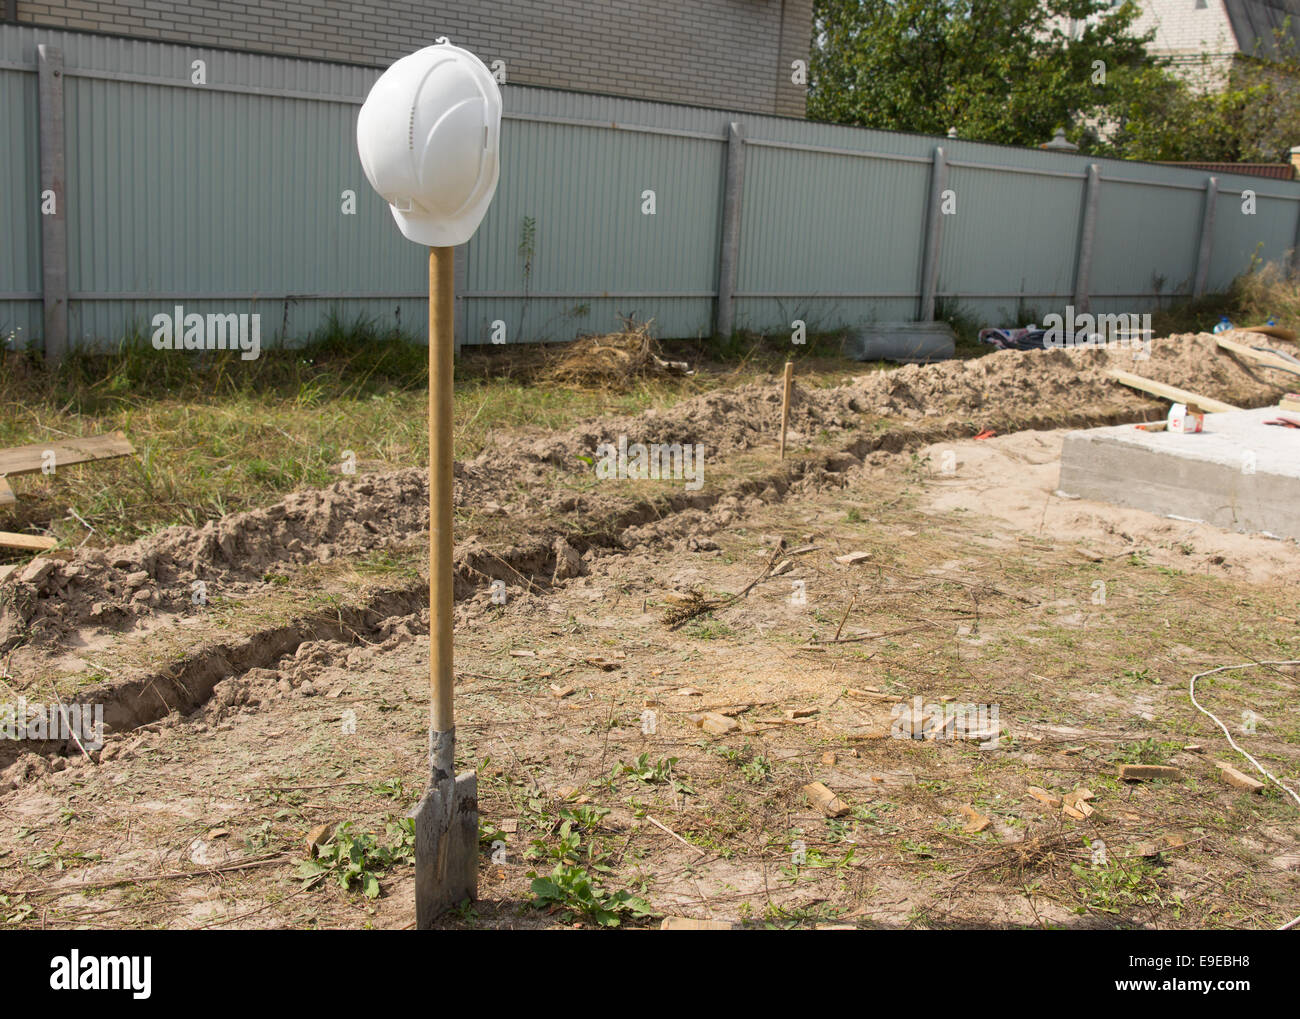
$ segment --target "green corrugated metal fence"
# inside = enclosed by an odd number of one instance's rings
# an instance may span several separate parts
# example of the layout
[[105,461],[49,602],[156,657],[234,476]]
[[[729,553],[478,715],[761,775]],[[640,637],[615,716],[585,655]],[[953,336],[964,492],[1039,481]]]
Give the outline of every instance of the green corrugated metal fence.
[[[801,318],[812,329],[916,317],[932,304],[1000,325],[1075,303],[1100,311],[1143,311],[1172,298],[1224,287],[1254,259],[1281,261],[1294,249],[1300,224],[1300,184],[1223,174],[1214,177],[1217,195],[1207,204],[1204,171],[819,124],[798,120],[506,85],[500,189],[480,232],[458,255],[458,335],[463,343],[556,339],[617,328],[619,314],[655,319],[661,336],[709,335],[725,309],[736,327],[779,332]],[[384,203],[369,190],[354,150],[355,114],[378,70],[6,24],[0,28],[0,338],[16,346],[44,335],[62,312],[45,304],[45,274],[59,268],[51,239],[66,236],[67,342],[103,345],[180,303],[188,312],[261,312],[264,338],[304,335],[334,311],[346,320],[361,315],[422,335],[425,322],[426,257],[399,234]],[[48,83],[61,91],[63,184],[53,183],[61,216],[42,218],[41,195],[52,183],[42,161],[41,44]],[[729,216],[738,216],[737,249],[722,258]],[[1085,185],[1093,164],[1101,181],[1091,215]],[[743,171],[732,203],[726,197],[727,164]],[[1256,214],[1244,215],[1242,190],[1256,192]],[[205,82],[193,81],[195,60],[204,61]],[[654,192],[655,215],[643,213],[647,191]],[[343,212],[348,191],[355,193],[355,215]],[[733,121],[745,140],[727,144]]]

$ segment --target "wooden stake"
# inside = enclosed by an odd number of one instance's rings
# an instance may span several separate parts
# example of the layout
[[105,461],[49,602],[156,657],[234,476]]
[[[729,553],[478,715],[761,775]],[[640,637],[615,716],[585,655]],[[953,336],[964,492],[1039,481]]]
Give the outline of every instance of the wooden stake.
[[786,362],[784,369],[784,380],[780,440],[780,459],[784,460],[785,456],[787,432],[788,428],[790,403],[793,379],[793,362]]
[[429,275],[429,477],[430,575],[429,596],[431,645],[430,654],[430,677],[432,693],[431,727],[434,733],[447,733],[453,729],[453,652],[452,639],[453,579],[452,503],[453,483],[453,348],[454,248],[430,248]]
[[58,544],[57,540],[49,537],[0,531],[0,547],[14,548],[29,551],[39,552],[53,548]]

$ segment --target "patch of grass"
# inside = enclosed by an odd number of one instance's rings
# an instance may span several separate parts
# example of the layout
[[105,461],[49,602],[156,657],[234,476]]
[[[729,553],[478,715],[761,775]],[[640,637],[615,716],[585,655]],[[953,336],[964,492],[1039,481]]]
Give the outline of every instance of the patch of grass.
[[1173,754],[1181,751],[1182,746],[1180,742],[1162,741],[1150,737],[1124,745],[1118,749],[1112,759],[1114,763],[1154,765],[1167,765]]
[[[292,345],[266,345],[257,359],[244,362],[237,351],[182,354],[154,351],[146,333],[137,329],[103,352],[75,351],[52,373],[33,354],[0,350],[0,447],[123,430],[136,448],[136,456],[15,478],[19,503],[0,512],[0,529],[20,531],[36,528],[79,543],[89,535],[68,507],[94,528],[91,545],[128,541],[173,524],[199,525],[227,514],[271,503],[296,488],[325,486],[351,474],[427,465],[427,348],[419,338],[361,317],[349,322],[334,316],[317,332]],[[694,354],[723,358],[725,363],[688,377],[641,379],[622,390],[532,384],[548,355],[546,347],[467,348],[456,364],[454,456],[467,460],[483,450],[493,430],[529,426],[553,431],[587,418],[668,408],[685,397],[766,377],[791,351],[776,344],[735,350],[703,343]],[[829,346],[813,345],[820,358],[800,367],[804,384],[836,384],[854,363],[831,357]]]
[[352,821],[341,824],[327,844],[316,848],[314,857],[303,862],[296,875],[303,880],[305,887],[313,886],[330,876],[346,891],[360,891],[368,898],[377,898],[381,891],[379,878],[384,872],[400,864],[414,865],[415,859],[414,819],[403,818],[387,825],[388,843],[381,843],[373,833],[353,833]]
[[603,808],[581,807],[559,811],[559,828],[551,835],[536,839],[525,855],[528,859],[553,861],[549,875],[544,876],[535,871],[528,871],[535,907],[564,911],[575,919],[609,927],[620,926],[624,919],[649,917],[653,911],[647,901],[625,889],[611,892],[604,887],[602,878],[612,873],[609,854],[601,844],[590,838],[609,811]]
[[1117,915],[1129,912],[1136,907],[1154,907],[1179,906],[1176,897],[1167,901],[1158,882],[1159,870],[1156,865],[1141,859],[1131,859],[1123,861],[1113,861],[1103,866],[1087,866],[1077,863],[1070,865],[1074,879],[1073,891],[1076,899],[1075,911],[1080,914],[1095,912]]

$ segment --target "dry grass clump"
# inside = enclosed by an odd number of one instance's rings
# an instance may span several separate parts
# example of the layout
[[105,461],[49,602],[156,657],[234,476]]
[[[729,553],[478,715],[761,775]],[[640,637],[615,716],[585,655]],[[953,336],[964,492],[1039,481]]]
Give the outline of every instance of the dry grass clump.
[[543,374],[546,380],[557,384],[585,387],[625,388],[637,380],[653,377],[692,374],[687,363],[666,360],[650,331],[653,320],[638,323],[629,318],[623,320],[622,332],[584,336],[566,345]]

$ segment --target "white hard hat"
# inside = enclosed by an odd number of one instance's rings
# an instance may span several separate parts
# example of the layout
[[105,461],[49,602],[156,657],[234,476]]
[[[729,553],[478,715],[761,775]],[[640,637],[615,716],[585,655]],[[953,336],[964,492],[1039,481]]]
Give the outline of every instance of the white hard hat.
[[377,79],[360,110],[357,125],[357,145],[362,166],[371,185],[389,204],[402,233],[412,241],[438,248],[466,243],[481,222],[496,189],[499,172],[499,138],[502,103],[498,84],[483,63],[467,50],[445,43],[429,46],[396,61]]

